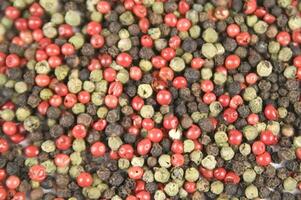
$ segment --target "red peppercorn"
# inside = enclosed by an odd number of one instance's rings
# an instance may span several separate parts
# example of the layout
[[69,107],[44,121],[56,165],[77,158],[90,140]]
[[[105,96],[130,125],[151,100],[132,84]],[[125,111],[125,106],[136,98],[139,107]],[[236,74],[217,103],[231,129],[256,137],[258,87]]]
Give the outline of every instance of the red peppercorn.
[[137,193],[136,196],[139,200],[150,200],[151,198],[151,196],[149,192],[145,191],[141,191]]
[[270,164],[272,160],[271,157],[270,153],[268,152],[264,152],[263,154],[256,156],[256,163],[261,166],[266,166]]
[[90,97],[91,99],[90,93],[86,91],[80,91],[78,94],[78,101],[83,104],[86,104],[90,102]]
[[114,69],[109,67],[108,69],[107,67],[104,71],[103,75],[105,80],[109,82],[113,82],[116,78],[117,74],[115,70]]
[[106,147],[105,144],[104,144],[101,142],[95,142],[91,147],[90,149],[91,153],[94,157],[100,157],[104,156],[106,151]]
[[238,34],[237,33],[236,40],[238,44],[239,45],[243,46],[247,46],[250,42],[251,41],[251,37],[249,33],[247,32],[242,32]]
[[258,79],[258,75],[255,73],[249,73],[248,75],[247,73],[245,80],[246,78],[246,82],[250,85],[252,85],[256,83]]
[[108,94],[113,95],[117,97],[118,97],[122,94],[123,90],[123,84],[122,86],[121,82],[117,81],[113,81],[115,82],[110,83],[108,91]]
[[54,107],[59,107],[62,103],[62,97],[58,95],[53,95],[49,100],[49,104]]
[[113,109],[117,107],[118,105],[118,98],[116,96],[112,95],[107,95],[105,98],[105,105],[109,108]]
[[19,67],[21,63],[21,61],[20,57],[16,54],[9,54],[6,58],[5,62],[7,67],[12,68]]
[[71,142],[71,138],[65,135],[62,135],[56,139],[55,144],[57,149],[62,150],[66,150],[70,148],[72,144]]
[[5,182],[7,188],[10,189],[15,189],[20,185],[20,181],[19,177],[12,175],[8,177]]
[[172,166],[176,167],[180,167],[184,165],[185,160],[183,155],[181,154],[173,154],[171,157],[171,162]]
[[[301,159],[301,147],[297,147],[299,148],[296,148],[295,152],[296,156],[300,161]],[[0,178],[0,180],[1,180],[1,179]]]
[[173,14],[173,13],[170,13],[166,14],[164,18],[164,22],[167,26],[174,27],[177,25],[177,20],[178,22],[176,15]]
[[272,15],[269,13],[268,13],[264,16],[263,20],[269,24],[273,24],[276,20],[276,17]]
[[38,29],[42,27],[43,23],[42,19],[39,17],[34,16],[30,16],[28,19],[28,23],[27,21],[29,29],[34,30]]
[[300,44],[301,44],[301,29],[295,29],[297,30],[293,30],[292,34],[292,38],[293,42]]
[[174,49],[169,47],[165,48],[161,51],[161,56],[167,61],[169,61],[173,59],[176,55],[176,53]]
[[220,96],[219,96],[218,100],[221,104],[223,107],[228,107],[230,102],[230,96],[225,94],[224,94]]
[[266,148],[264,143],[261,141],[255,141],[252,145],[252,150],[253,154],[258,155],[260,155],[264,153],[266,149],[264,148]]
[[44,166],[40,165],[34,165],[30,167],[28,174],[31,180],[39,182],[43,181],[46,177],[47,176],[46,172],[46,168]]
[[5,189],[1,187],[0,190],[0,200],[6,200],[7,198],[7,193],[6,189]]
[[106,120],[102,119],[97,120],[99,121],[94,122],[93,127],[92,125],[93,129],[94,129],[98,131],[100,131],[104,130],[107,124]]
[[152,145],[151,141],[148,137],[146,138],[145,138],[138,142],[137,147],[137,152],[138,154],[144,156],[142,155],[146,155],[150,152]]
[[18,130],[17,125],[15,122],[7,121],[2,124],[2,129],[3,133],[9,136],[16,134]]
[[212,92],[214,89],[214,85],[212,81],[210,80],[204,80],[202,81],[201,82],[201,87],[202,91],[206,93],[208,92]]
[[28,26],[27,19],[23,18],[19,18],[15,20],[14,24],[17,30],[20,31],[28,30]]
[[163,138],[163,133],[160,129],[156,128],[151,129],[149,132],[148,130],[147,138],[149,138],[151,142],[159,143]]
[[197,188],[196,187],[196,183],[192,182],[185,182],[184,184],[184,188],[186,192],[190,193],[194,193],[195,192]]
[[77,102],[77,98],[75,94],[72,94],[70,93],[66,95],[64,99],[64,105],[66,108],[70,108],[74,106],[74,104],[78,103]]
[[181,0],[178,5],[178,9],[180,13],[180,14],[184,15],[190,8],[189,4],[185,1],[187,0]]
[[[129,144],[123,144],[123,146],[122,144],[118,150],[118,154],[121,158],[125,158],[129,160],[133,157],[134,153],[134,151],[133,147]],[[139,152],[138,147],[137,145],[137,150],[139,154]]]
[[171,151],[176,154],[182,154],[184,151],[184,145],[182,141],[180,140],[174,140],[171,146]]
[[283,32],[279,32],[276,37],[276,38],[280,45],[285,46],[286,46],[290,43],[291,39],[290,34],[288,32],[282,31]]
[[237,55],[233,54],[228,56],[227,57],[225,61],[225,67],[229,70],[235,69],[239,67],[240,63],[240,59]]
[[264,114],[267,119],[270,120],[277,120],[278,118],[278,112],[274,106],[272,104],[268,104],[265,108],[264,110]]
[[142,70],[138,67],[134,66],[130,68],[130,74],[129,74],[131,79],[137,81],[141,79],[142,77]]
[[147,16],[147,10],[145,6],[141,4],[136,4],[135,6],[134,4],[133,10],[132,10],[135,15],[140,18],[143,18]]
[[94,48],[100,48],[104,46],[105,41],[103,36],[101,35],[93,35],[90,40],[90,42]]
[[132,108],[137,111],[138,111],[142,108],[144,104],[144,100],[140,97],[138,96],[136,96],[132,99],[131,104]]
[[247,0],[249,1],[245,1],[244,6],[244,13],[248,15],[249,15],[255,12],[255,11],[257,7],[257,1],[255,0]]
[[131,55],[130,55],[127,53],[122,53],[118,55],[116,59],[116,63],[119,65],[123,66],[124,67],[129,67],[132,63],[132,59]]
[[191,67],[194,69],[198,69],[202,68],[203,64],[204,66],[205,60],[199,57],[195,57],[197,58],[193,58],[191,62]]
[[248,124],[252,125],[256,125],[259,121],[259,116],[257,114],[253,113],[251,113],[247,118],[247,120]]
[[228,173],[227,171],[226,177],[225,175],[224,182],[227,183],[238,184],[240,182],[240,178],[235,172],[229,171]]
[[1,168],[0,169],[0,180],[1,182],[5,180],[3,179],[5,179],[7,174],[6,175],[6,170]]
[[224,111],[223,116],[224,120],[228,122],[228,123],[232,123],[236,121],[238,117],[238,115],[237,111],[232,108],[228,108]]
[[26,147],[24,151],[25,155],[30,158],[38,156],[39,152],[39,148],[37,146],[33,145],[30,145]]
[[29,11],[32,16],[41,17],[44,13],[44,9],[39,5],[41,4],[34,2],[36,3],[31,4],[30,8],[29,6]]
[[174,49],[176,49],[180,47],[181,42],[181,38],[179,36],[175,35],[171,37],[170,38],[168,43],[169,47],[170,47]]
[[5,8],[5,15],[8,19],[13,20],[17,19],[19,17],[21,13],[20,13],[19,9],[13,6],[9,6]]
[[109,2],[105,1],[99,1],[96,7],[98,12],[103,13],[101,14],[106,14],[110,12],[111,10],[111,4],[110,6]]
[[154,124],[155,124],[153,120],[154,119],[148,118],[146,118],[142,120],[142,127],[147,130],[149,131],[150,130],[154,128]]
[[175,78],[174,79],[172,83],[174,85],[172,86],[178,89],[185,88],[186,88],[188,83],[187,82],[186,78],[182,76],[179,76]]
[[295,65],[297,68],[301,68],[301,55],[296,56],[293,60],[294,67]]
[[84,125],[80,124],[78,124],[73,127],[71,133],[72,131],[72,134],[75,138],[80,139],[85,138],[87,134],[87,131]]
[[230,101],[230,105],[229,103],[230,108],[237,109],[239,105],[242,105],[243,104],[243,100],[241,96],[240,95],[236,95],[232,97]]
[[25,192],[17,192],[12,199],[13,200],[26,200],[26,196]]
[[130,196],[127,196],[125,200],[138,200],[138,198],[132,195],[128,195]]
[[178,118],[175,116],[171,114],[167,114],[169,115],[165,115],[163,121],[163,127],[167,129],[173,129],[177,128],[177,127],[179,123]]
[[234,145],[239,145],[241,144],[243,135],[242,134],[239,130],[233,129],[234,130],[230,130],[228,133],[228,140],[229,144]]
[[222,167],[218,168],[213,171],[214,178],[216,178],[216,179],[221,181],[222,179],[223,181],[226,176],[226,172],[227,173],[225,169]]
[[233,38],[237,36],[240,32],[240,27],[236,24],[230,24],[229,26],[228,24],[226,31],[228,36]]
[[67,24],[61,24],[58,29],[58,32],[61,37],[65,38],[69,38],[73,36],[74,34],[73,27],[71,25]]
[[69,155],[65,154],[56,154],[55,157],[54,162],[56,166],[61,167],[67,167],[70,163],[71,160],[70,159]]
[[78,176],[76,180],[78,185],[81,187],[87,187],[91,186],[93,182],[93,178],[90,173],[85,172],[81,172]]
[[212,179],[214,175],[213,174],[213,170],[210,170],[203,167],[200,167],[199,170],[202,176],[208,180]]
[[182,18],[177,21],[177,25],[176,25],[178,30],[182,32],[188,31],[189,30],[191,26],[191,22],[187,19],[186,18]]
[[193,124],[187,131],[185,134],[186,138],[190,139],[192,140],[197,139],[199,138],[201,134],[201,130],[198,126]]
[[88,23],[87,26],[86,30],[87,34],[92,35],[90,36],[96,35],[101,33],[102,29],[102,25],[100,23],[93,21],[92,21]]
[[172,96],[170,92],[167,90],[161,90],[157,93],[156,97],[156,101],[161,105],[168,105],[170,104],[172,100]]
[[272,131],[268,130],[264,130],[266,131],[262,131],[260,135],[260,140],[266,145],[273,145],[277,144],[278,140],[277,136],[272,133]]
[[147,33],[148,29],[149,29],[150,23],[148,19],[146,18],[142,18],[140,19],[138,24],[140,29],[142,33]]
[[158,69],[163,67],[166,66],[167,62],[163,57],[159,56],[153,56],[151,60],[152,65],[156,68],[158,68]]
[[141,36],[141,37],[140,41],[142,46],[149,48],[153,47],[153,39],[148,35],[145,35]]
[[142,167],[136,166],[131,166],[128,170],[128,174],[129,178],[136,180],[141,179],[144,173],[144,171]]
[[255,12],[254,14],[258,17],[260,18],[264,17],[267,13],[267,12],[264,7],[258,7]]
[[69,43],[64,43],[66,44],[62,45],[61,50],[62,54],[66,56],[69,56],[74,54],[75,50],[75,49],[73,45]]
[[212,92],[208,92],[203,95],[203,99],[204,103],[209,105],[210,104],[216,100],[216,95]]

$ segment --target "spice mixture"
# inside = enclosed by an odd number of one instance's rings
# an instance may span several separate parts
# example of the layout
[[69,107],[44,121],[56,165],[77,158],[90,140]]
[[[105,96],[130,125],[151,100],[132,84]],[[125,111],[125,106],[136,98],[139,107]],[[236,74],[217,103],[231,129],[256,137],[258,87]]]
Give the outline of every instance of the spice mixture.
[[301,130],[301,1],[297,0],[2,0],[0,6],[0,200],[124,200],[176,200],[181,199],[204,200],[208,199],[227,200],[263,199],[282,200],[301,200]]

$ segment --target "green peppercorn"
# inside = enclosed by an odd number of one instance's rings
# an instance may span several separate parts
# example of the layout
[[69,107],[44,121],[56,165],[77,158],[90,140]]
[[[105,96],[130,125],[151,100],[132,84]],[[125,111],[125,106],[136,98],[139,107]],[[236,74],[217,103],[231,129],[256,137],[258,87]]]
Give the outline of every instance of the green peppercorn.
[[81,139],[75,139],[73,142],[72,147],[74,151],[79,152],[84,151],[86,148],[85,140]]
[[159,165],[162,167],[167,168],[171,167],[171,159],[170,155],[164,154],[160,156],[158,160]]
[[252,169],[247,169],[243,174],[243,180],[247,183],[251,183],[255,180],[256,176],[256,172]]
[[71,167],[69,171],[70,176],[73,178],[79,177],[78,176],[79,174],[84,171],[84,168],[82,166],[78,165],[75,165],[71,166]]
[[250,101],[256,98],[257,96],[256,90],[252,87],[250,86],[251,87],[247,87],[244,91],[243,95],[243,99],[246,101]]
[[201,162],[202,166],[206,168],[207,169],[211,170],[215,168],[217,163],[217,162],[214,156],[212,155],[207,155]]
[[297,70],[295,66],[289,66],[285,68],[283,75],[288,79],[294,79],[296,76]]
[[[142,157],[138,157],[134,156],[131,161],[132,166],[138,166],[143,167],[144,163],[144,158]],[[160,164],[160,162],[159,160],[160,167],[161,166],[163,167],[161,164],[166,165],[168,165],[168,159],[164,158],[165,159],[161,158],[161,161],[164,162]],[[161,157],[164,156],[163,154]]]
[[266,22],[259,20],[253,27],[255,32],[259,34],[263,34],[267,31],[268,25]]
[[170,61],[170,65],[169,65],[173,71],[178,72],[179,72],[183,71],[185,67],[185,63],[183,59],[179,57],[175,57]]
[[77,103],[72,107],[72,111],[75,115],[76,114],[84,113],[86,108],[85,109],[85,105],[81,103]]
[[47,74],[49,73],[51,69],[47,61],[40,61],[39,63],[38,61],[35,65],[35,71],[39,74]]
[[154,177],[157,182],[163,183],[167,183],[170,177],[170,175],[169,171],[165,168],[156,168],[155,170]]
[[142,106],[142,107],[140,111],[140,115],[144,118],[152,118],[154,115],[154,108],[150,105],[146,105]]
[[227,134],[223,131],[219,131],[215,133],[214,138],[217,145],[221,146],[225,145],[226,142],[227,144],[228,138]]
[[116,79],[122,83],[124,84],[128,82],[129,80],[129,74],[127,70],[123,69],[121,69],[117,74]]
[[147,72],[151,70],[152,68],[152,63],[150,61],[142,59],[141,61],[140,59],[139,65],[141,70],[145,72]]
[[165,200],[166,198],[166,197],[165,193],[161,190],[157,190],[154,195],[154,199],[157,200]]
[[213,77],[212,70],[209,68],[202,68],[201,71],[201,75],[202,79],[207,80],[211,79],[212,75]]
[[277,54],[279,52],[280,48],[281,48],[280,43],[279,43],[275,41],[271,41],[270,43],[269,41],[268,49],[269,53],[273,54]]
[[40,127],[40,121],[38,117],[34,116],[30,116],[25,119],[23,124],[25,129],[26,130],[30,132],[32,132],[36,130]]
[[197,190],[203,192],[208,192],[210,188],[210,184],[209,181],[204,178],[202,178],[197,182],[196,187],[197,185]]
[[263,104],[262,106],[263,101],[262,101],[261,97],[258,97],[254,99],[249,102],[249,107],[253,114],[254,113],[259,113],[263,110],[262,109]]
[[296,30],[301,28],[301,17],[299,15],[295,15],[293,16],[292,16],[289,18],[288,25],[291,30]]
[[242,155],[245,156],[249,155],[251,152],[251,146],[247,143],[243,143],[239,146],[239,150]]
[[215,194],[221,194],[223,192],[224,188],[224,184],[220,181],[215,181],[211,184],[210,189],[210,191]]
[[291,49],[287,47],[283,47],[279,52],[278,57],[279,60],[284,62],[288,62],[291,58],[293,55],[293,53]]
[[142,180],[146,182],[147,183],[154,182],[154,175],[152,171],[150,170],[146,170],[143,175],[143,176]]
[[82,162],[83,161],[81,156],[80,153],[81,152],[72,152],[74,153],[70,154],[70,158],[72,165],[80,165]]
[[196,168],[192,167],[188,168],[185,170],[185,180],[187,180],[189,182],[194,182],[198,180],[200,176],[199,172]]
[[177,195],[179,191],[179,188],[177,184],[172,182],[170,182],[166,184],[164,188],[164,190],[167,195],[172,197]]
[[14,87],[15,91],[20,94],[23,93],[25,93],[28,89],[28,87],[26,83],[22,81],[19,81],[18,83],[17,81]]
[[[21,107],[17,109],[16,112],[16,116],[18,120],[19,121],[23,121],[28,117],[32,114],[31,113],[30,109],[29,109],[26,107]],[[1,113],[0,115],[1,117]]]
[[68,90],[72,93],[77,93],[81,91],[82,89],[82,81],[79,79],[78,79],[72,78],[74,79],[70,79],[67,84],[68,88]]
[[42,143],[41,148],[41,149],[47,153],[54,152],[56,148],[55,145],[55,143],[51,140],[46,140],[46,141]]
[[184,140],[184,151],[185,153],[189,153],[193,151],[195,147],[195,145],[193,141],[188,139]]
[[49,22],[49,23],[44,24],[42,30],[43,30],[43,34],[48,38],[52,38],[51,39],[56,37],[58,33],[56,28],[55,28],[53,23]]
[[125,159],[126,158],[122,158],[118,160],[118,167],[121,169],[128,169],[130,167],[130,163],[129,160]]
[[198,165],[200,164],[203,157],[203,153],[199,150],[194,150],[194,151],[190,153],[190,160],[194,162],[194,163]]
[[204,56],[209,59],[214,58],[217,53],[217,49],[215,45],[211,43],[205,43],[202,47],[201,51]]
[[209,28],[205,30],[204,31],[202,35],[203,39],[208,43],[215,43],[218,39],[218,35],[216,31],[212,28]]
[[65,22],[70,25],[73,26],[79,26],[81,22],[81,15],[79,11],[72,10],[68,10],[65,15]]
[[262,61],[258,63],[257,68],[257,74],[262,77],[266,77],[268,76],[272,73],[273,67],[271,63],[270,62],[265,60],[266,61]]
[[58,0],[40,0],[39,2],[42,7],[48,12],[51,13],[55,13],[58,9],[60,4]]
[[256,127],[249,125],[245,126],[243,129],[243,133],[245,137],[248,141],[252,141],[257,138],[258,134],[258,129],[257,131]]
[[56,166],[52,160],[47,160],[41,163],[41,165],[45,167],[47,175],[48,174],[54,174],[56,170]]
[[248,186],[247,186],[245,190],[245,194],[248,199],[252,199],[257,198],[259,194],[258,193],[258,188],[252,184]]
[[197,25],[193,25],[189,30],[189,34],[191,38],[196,39],[200,37],[201,32],[201,28]]
[[222,158],[227,161],[230,160],[234,157],[235,153],[231,147],[225,146],[223,147],[222,148],[220,152]]
[[119,16],[119,19],[122,25],[128,26],[134,23],[135,20],[133,14],[129,11],[127,11],[123,13]]
[[82,34],[78,33],[77,33],[74,35],[68,40],[70,44],[71,43],[75,48],[75,49],[79,49],[83,46],[85,42],[84,37]]

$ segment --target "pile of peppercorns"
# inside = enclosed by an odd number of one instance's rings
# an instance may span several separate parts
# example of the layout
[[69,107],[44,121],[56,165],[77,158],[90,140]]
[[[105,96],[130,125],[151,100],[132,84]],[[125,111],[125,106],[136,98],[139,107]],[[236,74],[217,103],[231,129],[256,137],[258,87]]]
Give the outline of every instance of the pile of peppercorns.
[[230,200],[246,199],[301,200],[301,176],[301,2],[297,0],[3,0],[0,5],[0,200],[106,200],[172,200],[185,199],[200,200],[207,199]]

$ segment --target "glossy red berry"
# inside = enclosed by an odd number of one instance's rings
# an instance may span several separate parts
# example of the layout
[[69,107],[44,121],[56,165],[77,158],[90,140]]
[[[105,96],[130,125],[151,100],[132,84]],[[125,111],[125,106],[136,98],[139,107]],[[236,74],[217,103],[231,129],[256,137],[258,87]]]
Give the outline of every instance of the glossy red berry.
[[47,176],[46,172],[46,168],[44,166],[40,165],[34,165],[30,167],[28,174],[31,180],[40,182],[44,180]]
[[129,178],[136,180],[141,179],[144,173],[144,171],[142,167],[137,166],[133,166],[128,169],[128,174]]
[[78,124],[74,126],[72,130],[72,134],[75,138],[80,139],[85,138],[87,134],[87,131],[84,125],[80,124]]
[[104,156],[106,151],[106,147],[105,144],[104,144],[101,142],[95,142],[91,147],[90,152],[91,150],[91,154],[95,157],[100,157]]
[[187,138],[193,140],[198,139],[200,136],[202,132],[201,131],[200,127],[197,127],[199,126],[193,124],[187,131],[185,135],[186,137]]
[[226,176],[227,171],[222,167],[219,168],[215,169],[213,172],[214,178],[216,178],[216,179],[221,181],[222,179],[223,181]]
[[234,145],[240,145],[242,141],[243,137],[242,133],[238,130],[234,129],[232,131],[231,129],[228,133],[228,140],[229,144]]
[[10,136],[16,134],[18,130],[17,125],[15,122],[7,121],[3,123],[2,128],[3,133]]
[[264,111],[264,114],[267,119],[270,120],[277,120],[278,118],[278,112],[276,108],[271,104],[269,104],[265,107]]
[[151,142],[159,143],[163,138],[163,134],[162,130],[161,130],[157,128],[155,128],[151,129],[149,132],[148,130],[147,138],[149,138]]
[[262,131],[260,134],[260,140],[266,145],[273,145],[277,144],[278,140],[277,136],[272,133],[272,131],[268,130],[264,130],[266,131]]
[[39,152],[39,148],[37,146],[33,145],[30,145],[26,147],[24,151],[25,155],[25,156],[30,158],[38,156]]
[[76,179],[77,183],[80,187],[87,187],[91,186],[93,182],[93,178],[90,173],[85,172],[81,172]]
[[237,36],[240,32],[240,27],[236,24],[230,24],[229,26],[228,24],[226,31],[229,37],[233,37],[232,38]]
[[142,139],[142,140],[138,142],[137,147],[137,152],[138,154],[144,156],[142,155],[146,155],[150,152],[152,145],[151,140],[149,138],[146,138]]
[[229,123],[231,123],[235,122],[238,118],[238,114],[236,110],[232,108],[228,108],[224,111],[223,116],[224,120]]
[[229,70],[235,69],[239,67],[240,63],[240,59],[237,55],[233,54],[228,56],[227,57],[225,61],[225,67]]
[[270,164],[272,160],[271,157],[270,153],[268,152],[264,152],[263,154],[256,156],[256,163],[261,166],[266,166]]
[[172,96],[170,92],[167,90],[161,90],[157,93],[156,98],[157,102],[161,105],[168,105],[170,104],[172,100]]
[[20,181],[19,177],[12,175],[8,177],[5,182],[7,188],[10,189],[15,189],[20,185]]
[[261,141],[255,141],[252,145],[252,151],[254,155],[259,155],[263,154],[266,150],[265,144]]
[[110,12],[111,10],[111,6],[109,2],[105,1],[101,0],[103,1],[99,1],[96,7],[98,12],[103,13],[101,14],[106,14]]
[[[118,154],[121,158],[125,158],[130,160],[133,156],[134,155],[134,151],[133,147],[129,144],[124,144],[120,146],[118,150]],[[137,150],[138,152],[138,149]]]

